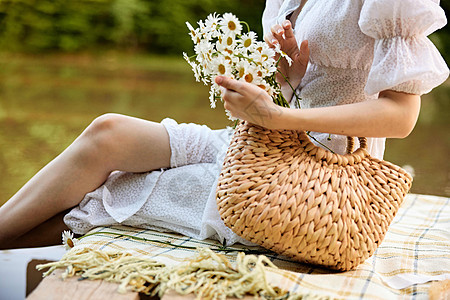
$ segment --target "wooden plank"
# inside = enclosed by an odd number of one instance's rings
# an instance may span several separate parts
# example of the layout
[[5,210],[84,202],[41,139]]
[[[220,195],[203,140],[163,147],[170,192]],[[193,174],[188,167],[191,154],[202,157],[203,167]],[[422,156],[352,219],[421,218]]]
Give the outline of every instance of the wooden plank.
[[[106,299],[111,300],[137,300],[141,299],[156,300],[160,298],[156,296],[154,297],[145,296],[135,292],[129,292],[122,294],[117,291],[118,284],[108,282],[100,280],[79,280],[81,277],[71,277],[64,280],[60,277],[64,270],[60,269],[56,270],[50,275],[44,278],[34,291],[25,299],[30,300],[70,300],[74,299],[81,300],[102,300]],[[160,300],[195,300],[195,294],[183,295],[179,294],[172,290],[168,290]],[[240,299],[246,300],[255,299],[253,296],[246,296]],[[236,298],[228,298],[231,300]]]
[[429,292],[429,299],[432,300],[446,300],[450,299],[450,279],[446,279],[446,280],[434,282],[430,285]]
[[27,264],[26,281],[26,296],[30,295],[42,281],[43,277],[42,276],[43,272],[36,269],[36,266],[40,264],[44,264],[52,262],[53,261],[45,260],[39,260],[33,259]]
[[124,294],[117,292],[118,284],[108,282],[101,280],[79,280],[80,277],[71,277],[64,280],[61,278],[62,270],[57,270],[43,280],[36,289],[26,298],[29,300],[51,300],[55,299],[68,300],[76,299],[85,300],[102,300],[106,299],[111,300],[139,300],[139,293],[133,292],[128,292]]

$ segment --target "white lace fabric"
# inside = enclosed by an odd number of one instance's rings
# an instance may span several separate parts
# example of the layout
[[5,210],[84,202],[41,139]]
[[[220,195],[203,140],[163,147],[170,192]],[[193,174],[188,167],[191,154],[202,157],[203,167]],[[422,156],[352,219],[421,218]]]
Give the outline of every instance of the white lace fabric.
[[374,56],[366,87],[367,93],[372,94],[388,89],[420,95],[426,93],[447,79],[448,75],[448,69],[442,57],[427,36],[436,30],[446,25],[445,13],[436,2],[429,0],[404,0],[400,1],[388,0],[366,0],[363,5],[359,21],[359,25],[363,33],[375,39],[374,44]]

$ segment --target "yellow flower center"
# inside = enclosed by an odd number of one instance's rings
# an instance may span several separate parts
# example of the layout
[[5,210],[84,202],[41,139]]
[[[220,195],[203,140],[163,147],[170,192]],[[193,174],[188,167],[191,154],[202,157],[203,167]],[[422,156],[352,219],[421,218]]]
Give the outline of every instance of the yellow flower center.
[[245,68],[244,70],[244,68],[240,68],[239,71],[239,76],[241,79],[244,75]]
[[264,55],[261,56],[263,60],[264,61],[268,59],[268,56],[264,54]]
[[220,74],[225,74],[226,70],[225,66],[222,64],[221,63],[218,67],[218,70]]
[[248,48],[248,46],[249,48],[252,42],[251,39],[246,39],[244,42],[244,47]]
[[236,30],[237,26],[236,25],[233,21],[229,21],[228,24],[228,28],[232,31]]
[[251,74],[246,74],[244,78],[246,82],[251,83],[253,80],[253,75]]
[[69,237],[67,240],[67,245],[71,248],[75,247],[74,246],[73,242]]
[[227,40],[227,45],[230,46],[233,44],[233,38],[232,37],[228,37]]

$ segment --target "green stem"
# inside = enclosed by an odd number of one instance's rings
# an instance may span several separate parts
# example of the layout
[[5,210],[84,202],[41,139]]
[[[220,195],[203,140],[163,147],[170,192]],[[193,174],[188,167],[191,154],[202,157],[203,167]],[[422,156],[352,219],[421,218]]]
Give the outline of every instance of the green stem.
[[[280,106],[289,108],[290,107],[289,104],[281,93],[278,94],[274,96],[276,97],[273,97],[274,102],[278,105]],[[280,88],[279,84],[278,83],[275,78],[275,75],[273,75],[273,76],[265,78],[265,79],[271,86]]]
[[240,21],[240,23],[246,25],[247,29],[247,32],[250,32],[250,28],[248,23],[244,21]]
[[277,68],[278,73],[281,74],[284,79],[288,84],[292,90],[297,102],[300,108],[300,100],[301,100],[298,96],[295,90],[285,75]]
[[234,121],[234,124],[233,129],[237,129],[236,128],[239,122],[239,119],[238,119]]
[[311,135],[310,136],[310,131],[307,131],[306,134],[312,139],[320,145],[325,148],[329,151],[333,153],[334,154],[335,152],[325,145],[316,139],[316,138]]
[[259,64],[249,57],[247,57],[241,54],[234,54],[234,53],[232,54],[236,57],[245,59],[254,64],[258,66]]

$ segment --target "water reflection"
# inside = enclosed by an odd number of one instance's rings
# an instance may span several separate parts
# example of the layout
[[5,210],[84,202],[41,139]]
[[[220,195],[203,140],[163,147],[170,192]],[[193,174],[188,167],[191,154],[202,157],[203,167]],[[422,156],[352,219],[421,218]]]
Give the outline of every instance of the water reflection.
[[[10,197],[42,167],[69,145],[94,118],[106,112],[115,112],[152,120],[159,121],[166,117],[171,117],[181,122],[193,122],[206,124],[214,128],[221,128],[229,124],[221,108],[209,109],[207,88],[193,80],[192,74],[186,63],[180,59],[118,54],[113,53],[96,57],[84,55],[72,56],[16,56],[4,54],[0,56],[0,168],[4,176],[0,183],[0,205]],[[386,158],[400,165],[412,165],[416,174],[412,192],[450,196],[450,166],[447,160],[450,143],[450,135],[448,131],[450,82],[425,97],[419,123],[412,135],[403,140],[388,140]]]

